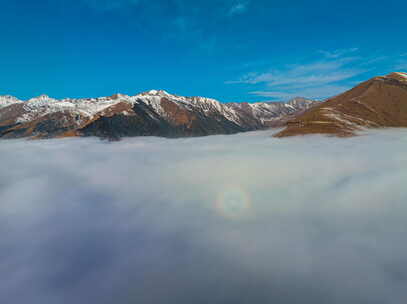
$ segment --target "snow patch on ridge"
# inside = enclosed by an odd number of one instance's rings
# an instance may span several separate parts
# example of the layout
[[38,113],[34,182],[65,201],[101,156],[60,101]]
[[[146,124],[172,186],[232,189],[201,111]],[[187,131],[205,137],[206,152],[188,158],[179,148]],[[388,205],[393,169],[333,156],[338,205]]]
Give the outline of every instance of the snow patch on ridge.
[[88,117],[92,117],[101,111],[120,102],[120,98],[117,99],[113,99],[106,97],[87,99],[64,99],[60,100],[49,97],[45,95],[43,95],[31,99],[25,102],[23,108],[27,112],[17,119],[17,123],[23,123],[54,113],[67,111],[74,115],[77,114]]
[[7,95],[2,95],[4,96],[0,96],[0,108],[3,108],[16,103],[21,103],[22,101],[13,96]]

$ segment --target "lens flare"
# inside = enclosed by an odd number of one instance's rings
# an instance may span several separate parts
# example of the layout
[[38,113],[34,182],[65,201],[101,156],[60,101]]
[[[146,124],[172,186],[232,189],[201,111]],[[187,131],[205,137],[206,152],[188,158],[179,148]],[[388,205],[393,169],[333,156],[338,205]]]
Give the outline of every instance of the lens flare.
[[218,213],[227,218],[234,219],[240,219],[245,217],[249,215],[250,207],[251,206],[250,201],[249,195],[238,187],[228,187],[224,192],[220,193],[217,199],[216,204],[216,209]]

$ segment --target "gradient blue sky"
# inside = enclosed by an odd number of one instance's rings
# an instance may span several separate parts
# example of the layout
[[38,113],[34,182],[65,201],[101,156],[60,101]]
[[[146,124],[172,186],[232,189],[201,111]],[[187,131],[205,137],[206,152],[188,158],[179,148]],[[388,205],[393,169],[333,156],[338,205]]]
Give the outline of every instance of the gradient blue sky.
[[338,93],[365,79],[390,72],[407,70],[407,2],[402,0],[372,1],[320,1],[212,0],[204,1],[182,0],[45,0],[31,1],[0,0],[0,95],[9,94],[25,99],[44,93],[54,97],[91,97],[111,95],[118,92],[132,95],[151,89],[164,89],[174,94],[209,96],[224,101],[284,100],[294,96],[303,96],[311,98],[324,98]]

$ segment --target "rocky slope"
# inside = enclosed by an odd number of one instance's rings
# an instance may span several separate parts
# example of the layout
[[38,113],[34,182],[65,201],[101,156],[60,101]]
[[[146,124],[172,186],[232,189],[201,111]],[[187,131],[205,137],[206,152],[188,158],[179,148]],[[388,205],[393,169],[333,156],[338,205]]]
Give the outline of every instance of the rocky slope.
[[386,76],[376,77],[360,84],[352,89],[306,111],[302,114],[298,115],[293,119],[288,121],[285,129],[274,136],[281,137],[310,134],[326,134],[343,137],[356,135],[357,131],[369,128],[396,127],[407,127],[407,74],[399,72],[397,73],[392,73]]
[[301,98],[294,99],[286,103],[267,102],[263,103],[233,103],[223,104],[213,99],[201,97],[185,97],[170,94],[164,91],[153,90],[134,96],[118,94],[108,97],[81,99],[69,99],[57,100],[44,95],[23,102],[11,96],[0,96],[0,138],[18,138],[22,137],[39,138],[46,138],[76,136],[98,136],[103,138],[116,139],[127,136],[159,136],[170,137],[199,136],[215,134],[228,134],[265,128],[271,126],[281,125],[290,117],[319,103]]

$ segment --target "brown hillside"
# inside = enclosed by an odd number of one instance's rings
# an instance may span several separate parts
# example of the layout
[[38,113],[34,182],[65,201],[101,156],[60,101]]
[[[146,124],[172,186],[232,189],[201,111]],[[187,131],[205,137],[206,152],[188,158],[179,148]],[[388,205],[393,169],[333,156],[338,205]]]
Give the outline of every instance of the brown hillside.
[[403,73],[392,73],[383,77],[376,77],[360,84],[352,89],[342,94],[332,98],[321,104],[306,111],[287,123],[287,128],[275,135],[277,137],[281,137],[311,134],[326,134],[343,137],[356,135],[356,131],[366,128],[399,127],[407,127],[407,74]]

